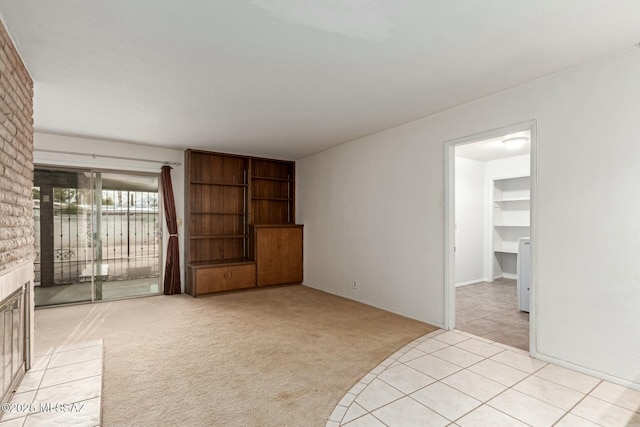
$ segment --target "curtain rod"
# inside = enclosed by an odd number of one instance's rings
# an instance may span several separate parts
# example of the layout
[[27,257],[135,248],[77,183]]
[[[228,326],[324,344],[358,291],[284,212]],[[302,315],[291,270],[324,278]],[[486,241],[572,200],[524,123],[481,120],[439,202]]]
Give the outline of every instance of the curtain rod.
[[123,160],[130,160],[143,162],[158,163],[166,165],[180,166],[183,164],[180,162],[164,161],[159,160],[143,159],[134,158],[117,156],[97,154],[93,153],[86,153],[69,151],[65,151],[42,149],[36,149],[35,152],[44,152],[62,154],[85,156],[91,157],[95,159],[96,157]]

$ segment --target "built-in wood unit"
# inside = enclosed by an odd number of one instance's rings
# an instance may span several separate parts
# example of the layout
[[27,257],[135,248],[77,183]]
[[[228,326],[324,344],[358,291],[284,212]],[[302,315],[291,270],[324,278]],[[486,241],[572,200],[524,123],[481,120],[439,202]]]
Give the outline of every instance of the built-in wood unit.
[[277,263],[282,271],[278,279],[269,271],[269,284],[302,282],[302,251],[300,226],[300,245],[284,245],[296,249],[299,255],[293,255],[291,251],[284,251],[282,243],[274,241],[272,248],[267,242],[260,245],[262,251],[249,250],[257,247],[254,241],[257,232],[249,225],[292,225],[295,217],[295,162],[259,158],[194,150],[187,150],[185,154],[186,174],[185,180],[186,242],[185,254],[187,267],[186,291],[195,296],[208,293],[255,287],[258,279],[265,274],[260,268],[273,268],[275,261],[256,263],[255,254],[261,253],[286,259],[300,258],[300,266],[291,267],[289,261]]
[[493,180],[493,243],[494,259],[493,278],[502,277],[516,279],[516,267],[519,239],[523,237],[530,237],[530,176],[517,176]]
[[295,217],[294,206],[294,186],[295,162],[275,161],[263,159],[251,159],[252,170],[251,181],[251,223],[256,224],[289,224],[293,222]]
[[256,264],[253,262],[245,262],[243,263],[222,263],[218,265],[197,265],[199,264],[191,265],[193,285],[190,293],[194,296],[211,293],[255,287],[256,281]]
[[302,255],[303,235],[303,225],[257,225],[250,227],[251,241],[250,251],[257,263],[257,286],[264,286],[278,284],[301,283],[303,276],[303,259]]

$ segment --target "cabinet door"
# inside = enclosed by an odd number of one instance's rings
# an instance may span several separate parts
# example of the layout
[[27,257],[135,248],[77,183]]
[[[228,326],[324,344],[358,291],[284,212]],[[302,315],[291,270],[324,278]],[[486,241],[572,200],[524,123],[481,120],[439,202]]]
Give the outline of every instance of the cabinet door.
[[200,268],[196,270],[194,275],[195,283],[195,296],[210,293],[246,288],[255,286],[255,264],[246,264],[248,265],[224,266],[218,267]]
[[257,286],[263,286],[279,284],[298,283],[302,282],[302,228],[298,227],[266,227],[257,229],[256,240],[256,257],[258,271],[257,278]]
[[256,260],[258,268],[257,281],[257,286],[264,286],[282,283],[281,278],[282,265],[281,260],[281,233],[279,228],[259,228],[256,234]]
[[240,289],[247,288],[255,286],[255,275],[256,273],[255,264],[248,265],[241,265],[227,268],[227,285],[229,289]]
[[196,296],[204,294],[226,290],[226,285],[225,268],[199,268],[194,271],[193,279],[194,277],[194,290],[193,295]]
[[301,283],[303,278],[302,261],[302,228],[282,228],[280,243],[281,251],[280,250],[281,262],[281,283]]

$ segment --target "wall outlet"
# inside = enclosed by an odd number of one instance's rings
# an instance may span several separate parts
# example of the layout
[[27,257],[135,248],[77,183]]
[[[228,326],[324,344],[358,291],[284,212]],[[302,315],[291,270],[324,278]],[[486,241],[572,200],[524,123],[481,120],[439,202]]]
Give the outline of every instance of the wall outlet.
[[358,285],[356,280],[354,280],[352,284],[352,289],[357,289]]

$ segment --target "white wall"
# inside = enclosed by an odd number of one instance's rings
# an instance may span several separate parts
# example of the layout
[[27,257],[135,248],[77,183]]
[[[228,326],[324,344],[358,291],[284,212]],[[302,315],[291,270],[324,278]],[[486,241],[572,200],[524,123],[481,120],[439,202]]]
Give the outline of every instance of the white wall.
[[[536,287],[538,340],[530,345],[542,357],[571,364],[640,385],[640,230],[640,167],[640,127],[637,122],[640,103],[640,50],[633,49],[581,66],[307,157],[298,162],[298,221],[305,224],[305,284],[441,326],[444,320],[444,272],[443,143],[449,140],[536,119],[538,140],[538,271]],[[361,286],[352,291],[351,280],[358,279]]]
[[[34,164],[39,165],[64,166],[75,167],[159,173],[163,164],[131,160],[123,160],[98,157],[92,157],[45,152],[40,150],[51,150],[95,154],[151,160],[178,162],[184,163],[184,156],[183,151],[133,144],[56,135],[41,133],[34,133]],[[176,208],[177,219],[184,219],[184,165],[173,167],[171,174]],[[182,289],[184,290],[185,269],[184,264],[184,225],[178,227],[181,261]],[[164,220],[163,225],[163,253],[165,253],[169,234]],[[164,275],[164,266],[159,269]],[[162,290],[162,281],[160,286]]]
[[455,201],[456,205],[455,216],[455,283],[459,286],[488,280],[489,275],[485,273],[487,245],[485,241],[486,229],[486,222],[487,198],[485,192],[485,162],[459,157],[455,157]]

